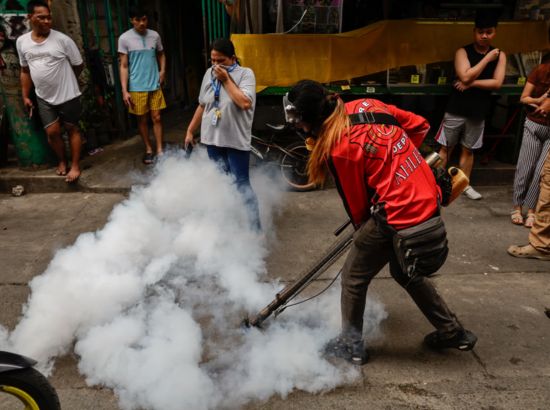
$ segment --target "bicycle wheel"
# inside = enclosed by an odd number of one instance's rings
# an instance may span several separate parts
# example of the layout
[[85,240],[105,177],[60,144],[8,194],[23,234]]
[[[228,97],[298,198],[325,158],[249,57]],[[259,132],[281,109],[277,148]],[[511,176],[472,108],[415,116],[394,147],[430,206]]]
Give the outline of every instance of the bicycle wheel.
[[290,144],[285,147],[285,151],[282,156],[280,162],[280,166],[283,178],[292,190],[302,192],[309,191],[315,189],[315,184],[308,181],[307,168],[307,163],[309,156],[309,152],[303,142],[298,141]]
[[[61,410],[59,399],[55,390],[44,376],[39,372],[33,368],[25,368],[23,369],[0,373],[0,392],[6,393],[18,399],[22,407],[15,407],[15,403],[9,407],[15,409],[19,408],[27,410]],[[7,397],[0,398],[0,402],[3,402]]]

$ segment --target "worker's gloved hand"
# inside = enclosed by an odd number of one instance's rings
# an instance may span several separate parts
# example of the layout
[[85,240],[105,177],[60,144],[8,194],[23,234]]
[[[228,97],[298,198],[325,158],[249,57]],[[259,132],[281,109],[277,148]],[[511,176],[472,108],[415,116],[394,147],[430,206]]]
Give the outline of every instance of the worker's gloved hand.
[[309,137],[305,139],[305,145],[308,151],[312,151],[316,143],[316,141],[314,138],[310,137]]

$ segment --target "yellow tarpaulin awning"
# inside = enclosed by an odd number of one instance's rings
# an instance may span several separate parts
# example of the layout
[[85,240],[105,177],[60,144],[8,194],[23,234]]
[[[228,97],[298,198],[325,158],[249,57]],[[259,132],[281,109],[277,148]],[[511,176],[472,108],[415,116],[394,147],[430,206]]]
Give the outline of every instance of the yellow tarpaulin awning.
[[[231,37],[242,65],[254,69],[259,90],[271,86],[289,86],[304,78],[313,79],[323,83],[352,79],[396,67],[453,60],[456,49],[473,41],[473,22],[464,21],[460,22],[412,20],[384,20],[354,31],[338,34],[235,34]],[[548,49],[548,27],[545,21],[514,21],[499,23],[494,44],[508,54]]]

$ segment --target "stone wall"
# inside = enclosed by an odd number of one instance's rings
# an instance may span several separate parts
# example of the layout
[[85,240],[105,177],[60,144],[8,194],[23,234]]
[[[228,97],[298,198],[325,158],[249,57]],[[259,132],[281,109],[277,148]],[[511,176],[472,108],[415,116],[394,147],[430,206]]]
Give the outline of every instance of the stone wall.
[[83,44],[80,23],[77,4],[77,0],[51,0],[51,9],[53,17],[53,28],[66,34],[73,39],[81,49]]

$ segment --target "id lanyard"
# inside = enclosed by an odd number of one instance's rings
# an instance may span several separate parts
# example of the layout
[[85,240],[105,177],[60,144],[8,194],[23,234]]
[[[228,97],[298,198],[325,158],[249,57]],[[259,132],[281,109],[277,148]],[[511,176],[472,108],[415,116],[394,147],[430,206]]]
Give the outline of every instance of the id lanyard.
[[[222,83],[214,77],[212,70],[211,72],[211,81],[212,87],[214,91],[214,111],[212,119],[212,125],[216,126],[221,117],[221,111],[219,107],[221,87],[222,87]],[[231,73],[239,64],[235,62],[234,64],[227,68],[227,73]]]

